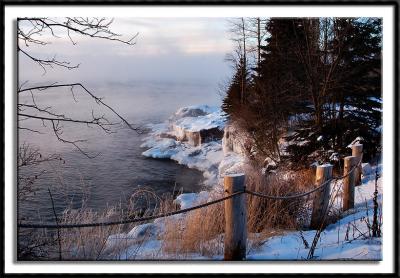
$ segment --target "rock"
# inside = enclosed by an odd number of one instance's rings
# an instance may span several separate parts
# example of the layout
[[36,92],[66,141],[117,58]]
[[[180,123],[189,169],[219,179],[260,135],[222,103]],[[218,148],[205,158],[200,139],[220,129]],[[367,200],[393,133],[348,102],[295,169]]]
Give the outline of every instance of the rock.
[[219,127],[215,127],[213,128],[200,130],[201,143],[205,143],[207,142],[219,140],[223,138],[224,133],[223,129],[222,131]]

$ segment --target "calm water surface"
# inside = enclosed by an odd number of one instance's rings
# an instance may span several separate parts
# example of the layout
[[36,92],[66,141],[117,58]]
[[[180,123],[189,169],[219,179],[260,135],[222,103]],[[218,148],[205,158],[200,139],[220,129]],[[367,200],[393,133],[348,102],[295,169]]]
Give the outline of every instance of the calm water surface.
[[[106,134],[97,128],[89,128],[85,126],[74,124],[64,124],[64,137],[71,140],[84,139],[88,141],[81,144],[82,148],[91,155],[99,154],[96,158],[90,159],[81,154],[78,150],[67,144],[61,144],[49,130],[49,126],[43,127],[41,122],[31,120],[22,122],[21,126],[39,129],[43,134],[20,131],[19,136],[19,144],[28,143],[39,147],[43,154],[59,153],[64,160],[43,163],[36,171],[45,170],[35,184],[41,189],[27,202],[20,203],[20,217],[33,220],[42,219],[52,219],[51,202],[47,188],[52,192],[57,212],[60,213],[69,204],[76,208],[81,206],[82,196],[89,196],[87,205],[96,210],[121,203],[125,204],[133,192],[139,188],[150,188],[159,195],[180,190],[184,192],[196,192],[202,189],[202,173],[193,169],[189,169],[170,160],[159,160],[147,158],[141,155],[144,150],[140,145],[144,136],[124,127],[119,128],[116,133]],[[155,83],[151,84],[107,84],[90,88],[99,96],[104,97],[104,101],[113,107],[131,123],[138,125],[163,122],[180,107],[188,105],[200,104],[219,105],[220,98],[214,85],[210,85],[175,83]],[[75,92],[76,103],[70,92],[66,91],[49,91],[36,97],[36,103],[43,105],[50,105],[55,110],[71,116],[90,118],[91,110],[97,115],[108,112],[101,109],[82,93]],[[21,96],[19,102],[29,103],[31,96]],[[33,169],[21,170],[22,174]],[[115,119],[111,114],[105,114],[110,118]]]

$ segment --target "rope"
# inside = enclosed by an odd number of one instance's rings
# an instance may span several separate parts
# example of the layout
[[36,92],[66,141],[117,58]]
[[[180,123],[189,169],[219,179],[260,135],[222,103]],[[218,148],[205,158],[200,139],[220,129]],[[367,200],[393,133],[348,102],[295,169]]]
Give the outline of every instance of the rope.
[[285,200],[298,198],[306,196],[311,194],[319,190],[320,190],[332,181],[334,180],[338,180],[343,179],[350,175],[360,164],[362,160],[362,157],[359,162],[345,175],[336,177],[334,177],[326,181],[316,188],[313,189],[307,192],[301,193],[296,195],[282,196],[275,196],[267,195],[260,193],[252,191],[245,189],[245,193],[256,196],[261,197],[268,199],[275,200]]
[[59,228],[66,229],[71,228],[94,227],[102,226],[119,225],[124,224],[141,222],[151,220],[188,212],[194,210],[218,203],[231,198],[237,195],[244,193],[244,191],[239,191],[232,194],[219,199],[218,199],[205,203],[192,207],[176,211],[161,214],[157,215],[140,218],[120,220],[120,221],[103,222],[91,223],[67,224],[58,224],[60,225],[52,224],[38,224],[22,223],[18,224],[18,228],[43,228],[54,229]]
[[344,178],[350,175],[362,162],[362,157],[359,162],[345,175],[331,178],[323,183],[319,186],[307,192],[301,193],[296,195],[282,196],[275,196],[267,195],[257,192],[251,191],[246,189],[243,191],[239,191],[225,197],[218,199],[205,203],[192,207],[172,212],[165,213],[157,215],[139,218],[131,219],[126,219],[117,221],[90,223],[66,224],[40,224],[22,223],[18,224],[18,228],[34,228],[63,229],[74,228],[91,227],[106,226],[117,225],[147,221],[179,214],[184,213],[218,203],[231,198],[237,195],[244,193],[273,200],[282,200],[293,199],[303,197],[311,194],[323,188],[333,180],[339,180]]
[[267,199],[276,200],[280,200],[293,199],[303,197],[312,194],[312,193],[321,189],[324,187],[334,179],[330,179],[328,180],[316,188],[307,192],[295,195],[281,196],[275,196],[267,195],[260,193],[252,191],[250,191],[246,189],[245,192],[251,195],[262,197]]
[[362,154],[359,161],[347,174],[346,174],[342,176],[334,177],[333,178],[333,179],[338,180],[343,179],[350,175],[353,171],[361,165],[362,161]]

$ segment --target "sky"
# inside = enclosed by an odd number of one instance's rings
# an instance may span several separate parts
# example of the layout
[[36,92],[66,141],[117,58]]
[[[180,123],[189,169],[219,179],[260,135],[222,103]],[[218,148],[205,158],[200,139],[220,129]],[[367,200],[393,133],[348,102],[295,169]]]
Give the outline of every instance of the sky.
[[52,37],[48,34],[44,34],[41,38],[50,40],[51,44],[44,46],[38,46],[32,45],[27,48],[32,54],[44,58],[52,58],[55,54],[57,59],[69,61],[73,64],[80,64],[78,69],[68,70],[57,68],[50,69],[43,75],[44,71],[37,65],[22,55],[20,55],[19,73],[20,83],[28,80],[29,82],[62,80],[67,81],[77,81],[97,84],[119,82],[123,83],[158,82],[216,84],[230,77],[231,71],[229,63],[225,61],[225,56],[233,50],[233,43],[229,38],[229,26],[226,18],[147,18],[115,18],[110,28],[116,33],[122,34],[124,39],[128,39],[137,33],[136,44],[131,46],[116,42],[73,35],[73,39],[77,44],[73,45],[66,34],[58,32],[58,38]]

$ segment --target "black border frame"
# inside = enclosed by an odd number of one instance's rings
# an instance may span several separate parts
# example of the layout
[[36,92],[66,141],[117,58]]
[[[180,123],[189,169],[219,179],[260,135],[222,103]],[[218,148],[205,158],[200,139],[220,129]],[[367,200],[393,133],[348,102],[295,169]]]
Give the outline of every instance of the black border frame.
[[[1,191],[2,197],[2,226],[1,233],[2,239],[0,245],[2,250],[1,273],[6,277],[13,277],[29,275],[49,277],[66,275],[80,277],[93,277],[101,275],[108,276],[133,276],[146,277],[150,276],[154,277],[177,276],[199,276],[203,277],[214,276],[224,276],[231,275],[236,277],[261,276],[267,275],[271,277],[295,277],[299,275],[303,276],[318,277],[347,277],[400,277],[399,264],[399,212],[400,210],[398,201],[399,193],[399,140],[399,79],[399,4],[398,0],[392,1],[375,1],[371,0],[361,1],[349,0],[351,1],[339,0],[340,1],[328,0],[324,1],[318,0],[315,1],[309,0],[300,1],[296,0],[229,0],[127,0],[30,0],[2,0],[1,3],[2,26],[1,30],[3,43],[1,47],[3,53],[2,57],[3,71],[2,77],[3,89],[5,93],[5,54],[4,50],[5,34],[5,7],[8,6],[57,5],[57,4],[66,6],[77,5],[95,6],[114,5],[148,6],[153,5],[164,6],[171,5],[176,6],[179,4],[187,6],[189,5],[202,6],[219,6],[224,5],[233,6],[244,5],[251,6],[255,5],[270,6],[274,5],[285,6],[297,5],[304,6],[345,6],[352,5],[375,6],[389,6],[394,8],[394,20],[393,24],[394,30],[394,100],[394,144],[393,148],[394,152],[394,185],[394,202],[395,206],[394,211],[394,268],[394,272],[389,274],[379,273],[375,274],[363,273],[357,274],[349,273],[345,274],[327,273],[291,273],[269,274],[265,273],[249,274],[198,274],[182,273],[154,274],[127,273],[125,274],[104,274],[98,273],[84,274],[80,273],[72,274],[56,273],[14,274],[9,274],[5,273],[4,259],[5,257],[4,245],[5,239],[4,235],[5,221],[5,207],[4,203],[5,193],[5,172],[3,167],[2,178],[4,186]],[[3,161],[5,161],[5,137],[4,122],[5,112],[1,113],[3,129]],[[2,96],[3,108],[5,108],[5,95]]]

